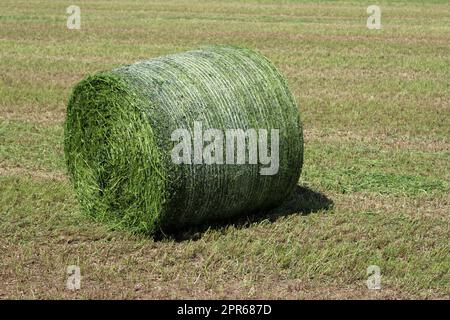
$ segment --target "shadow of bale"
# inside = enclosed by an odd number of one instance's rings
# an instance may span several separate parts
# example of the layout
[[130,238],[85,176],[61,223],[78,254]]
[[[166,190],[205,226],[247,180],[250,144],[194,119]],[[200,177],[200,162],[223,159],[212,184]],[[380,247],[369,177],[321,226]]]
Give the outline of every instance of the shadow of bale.
[[323,210],[331,209],[333,205],[333,201],[323,194],[306,187],[297,185],[289,197],[279,206],[271,210],[263,211],[247,216],[230,218],[203,224],[183,229],[156,234],[153,238],[158,241],[165,239],[172,239],[176,241],[197,240],[208,230],[217,230],[224,229],[229,226],[233,226],[237,228],[247,228],[253,224],[266,220],[267,221],[273,222],[282,217],[295,214],[300,215],[306,215]]
[[272,218],[276,218],[292,214],[307,215],[318,211],[325,210],[332,208],[333,204],[332,200],[325,195],[317,191],[315,191],[307,187],[297,185],[289,197],[280,206],[273,209],[266,213]]

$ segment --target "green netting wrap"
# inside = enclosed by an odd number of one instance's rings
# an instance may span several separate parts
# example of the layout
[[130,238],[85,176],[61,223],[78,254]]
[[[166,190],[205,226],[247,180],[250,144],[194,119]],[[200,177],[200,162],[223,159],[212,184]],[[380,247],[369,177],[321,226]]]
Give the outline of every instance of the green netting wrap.
[[[65,129],[65,153],[69,172],[75,188],[77,197],[84,211],[98,220],[111,223],[115,226],[150,234],[239,215],[251,214],[274,207],[284,200],[298,182],[303,160],[303,141],[298,108],[283,77],[266,58],[248,49],[225,46],[209,46],[195,50],[161,57],[88,76],[75,86],[68,105]],[[251,163],[249,153],[244,164],[228,163],[175,163],[172,156],[174,148],[180,141],[173,141],[173,133],[178,129],[185,129],[195,141],[195,126],[200,124],[202,130],[215,129],[222,132],[230,129],[255,130],[261,138],[260,129],[268,130],[267,151],[273,153],[270,133],[273,128],[279,132],[279,164],[277,174],[261,175],[261,168],[269,166],[260,162]],[[206,139],[200,147],[206,148],[209,143]],[[209,141],[221,142],[218,138]],[[245,142],[252,140],[247,136]],[[224,146],[223,159],[226,151]]]

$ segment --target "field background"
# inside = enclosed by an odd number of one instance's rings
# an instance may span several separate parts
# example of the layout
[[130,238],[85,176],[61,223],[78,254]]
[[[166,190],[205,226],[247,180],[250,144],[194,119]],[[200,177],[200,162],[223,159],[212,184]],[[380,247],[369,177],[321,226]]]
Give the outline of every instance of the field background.
[[[280,3],[265,1],[228,1],[224,2],[182,1],[0,1],[0,298],[445,298],[450,299],[450,84],[450,1],[284,1]],[[305,136],[305,162],[298,194],[279,210],[261,218],[244,220],[232,225],[187,231],[177,236],[156,241],[122,231],[113,231],[82,216],[66,174],[62,142],[66,103],[72,86],[86,74],[164,54],[182,51],[211,43],[243,45],[257,50],[268,56],[285,75],[301,109]],[[65,289],[68,265],[80,265],[82,276],[81,290],[74,292]],[[368,30],[366,7],[376,3],[381,6],[383,30]],[[367,290],[366,270],[369,265],[379,265],[382,275],[382,290]],[[71,3],[81,7],[81,30],[68,30],[66,9]]]

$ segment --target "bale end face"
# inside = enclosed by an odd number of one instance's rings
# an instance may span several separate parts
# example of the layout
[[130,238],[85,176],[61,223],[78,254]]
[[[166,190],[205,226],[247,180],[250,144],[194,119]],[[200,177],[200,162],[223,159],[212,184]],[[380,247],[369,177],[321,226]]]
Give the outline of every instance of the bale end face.
[[73,182],[78,200],[86,213],[99,221],[108,223],[118,228],[125,227],[137,232],[151,232],[156,228],[161,218],[164,199],[165,170],[162,166],[161,157],[155,145],[152,130],[141,107],[142,102],[122,79],[113,73],[105,72],[92,76],[88,76],[75,87],[68,105],[65,129],[65,154],[69,173]]

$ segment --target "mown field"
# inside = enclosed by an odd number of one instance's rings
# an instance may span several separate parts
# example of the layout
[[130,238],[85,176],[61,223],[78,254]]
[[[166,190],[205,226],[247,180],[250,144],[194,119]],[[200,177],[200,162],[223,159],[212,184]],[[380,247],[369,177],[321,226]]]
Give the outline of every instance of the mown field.
[[[0,9],[0,298],[397,298],[450,298],[450,1],[284,1],[280,3],[265,1],[206,2],[202,1],[33,1],[1,0]],[[234,224],[195,229],[158,240],[110,229],[81,215],[66,173],[62,142],[66,103],[72,86],[86,74],[164,54],[182,51],[211,43],[247,46],[263,53],[284,73],[301,109],[305,136],[305,163],[298,190],[283,207],[268,214],[238,221]],[[81,289],[73,292],[66,289],[66,268],[70,265],[80,265],[82,277]],[[382,30],[366,29],[367,5],[378,4],[382,10]],[[81,7],[81,30],[68,30],[66,9],[71,3]],[[371,264],[381,268],[381,290],[368,290],[366,269]]]

